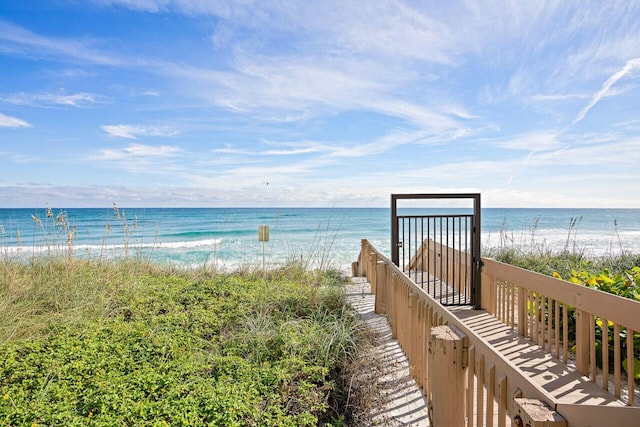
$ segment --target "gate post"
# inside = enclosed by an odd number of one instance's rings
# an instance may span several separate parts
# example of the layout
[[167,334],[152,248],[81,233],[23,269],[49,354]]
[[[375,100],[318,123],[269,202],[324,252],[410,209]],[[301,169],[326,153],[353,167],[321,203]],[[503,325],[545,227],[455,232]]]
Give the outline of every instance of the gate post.
[[391,259],[394,264],[399,267],[399,255],[398,250],[399,234],[397,212],[397,196],[392,194],[391,197],[391,222],[390,226],[391,232]]
[[464,349],[466,337],[461,331],[453,326],[443,325],[432,328],[430,336],[429,357],[429,375],[428,379],[431,391],[430,402],[431,407],[430,416],[432,424],[439,427],[446,426],[456,427],[465,425],[466,394],[465,389],[465,369],[468,364],[464,359],[465,354]]

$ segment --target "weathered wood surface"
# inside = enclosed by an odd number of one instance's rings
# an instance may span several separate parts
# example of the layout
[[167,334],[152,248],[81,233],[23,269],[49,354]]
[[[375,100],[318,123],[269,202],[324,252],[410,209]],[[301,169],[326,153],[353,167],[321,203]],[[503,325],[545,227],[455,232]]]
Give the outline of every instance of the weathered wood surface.
[[[532,290],[495,277],[489,281],[495,291],[488,293],[483,285],[483,301],[495,298],[487,310],[474,310],[470,307],[445,307],[440,304],[439,293],[450,296],[453,290],[437,279],[437,290],[429,292],[413,280],[417,273],[401,271],[364,239],[357,267],[358,273],[375,280],[375,286],[378,311],[386,314],[390,320],[393,333],[410,362],[414,378],[428,397],[435,387],[448,387],[447,383],[434,383],[425,355],[430,351],[428,336],[433,328],[443,325],[456,325],[468,339],[467,395],[462,403],[466,413],[466,426],[489,425],[506,426],[514,413],[514,390],[519,390],[523,397],[536,399],[553,407],[574,426],[595,426],[591,421],[607,419],[620,426],[637,426],[640,418],[640,408],[629,406],[602,388],[588,376],[583,376],[570,361],[566,363],[566,345],[557,345],[560,331],[567,337],[564,302],[538,293],[541,278],[537,277]],[[584,309],[592,309],[586,292],[580,299],[579,310],[586,311],[585,322],[593,323],[594,315]],[[578,327],[585,340],[593,347],[593,325]],[[581,360],[592,369],[593,357],[592,351]],[[614,323],[614,336],[621,325]],[[522,325],[527,336],[520,335]],[[618,348],[620,343],[614,342],[613,347]]]
[[469,307],[451,307],[450,311],[466,325],[494,347],[498,351],[517,367],[524,372],[534,381],[541,386],[560,402],[574,404],[580,403],[585,404],[623,406],[622,402],[593,382],[545,351],[540,347],[534,344],[529,340],[522,337],[516,332],[483,310],[474,310]]
[[436,384],[448,383],[449,387],[434,388],[431,392],[432,419],[433,425],[444,427],[449,426],[453,427],[465,425],[465,407],[459,403],[464,402],[465,390],[465,372],[463,360],[464,336],[454,327],[444,325],[435,327],[431,330],[429,360],[431,380]]

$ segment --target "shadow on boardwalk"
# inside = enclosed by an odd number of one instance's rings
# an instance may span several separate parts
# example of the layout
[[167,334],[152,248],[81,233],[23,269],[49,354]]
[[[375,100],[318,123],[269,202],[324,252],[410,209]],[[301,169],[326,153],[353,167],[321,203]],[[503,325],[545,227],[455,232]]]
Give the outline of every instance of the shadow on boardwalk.
[[375,357],[382,361],[383,373],[377,380],[382,399],[380,407],[374,408],[373,419],[376,426],[429,426],[427,403],[421,391],[413,379],[409,375],[409,365],[397,341],[393,339],[390,327],[385,316],[374,313],[375,296],[370,293],[370,285],[365,278],[355,277],[351,279],[353,284],[347,286],[347,300],[360,314],[370,327],[378,333],[379,340],[375,350]]

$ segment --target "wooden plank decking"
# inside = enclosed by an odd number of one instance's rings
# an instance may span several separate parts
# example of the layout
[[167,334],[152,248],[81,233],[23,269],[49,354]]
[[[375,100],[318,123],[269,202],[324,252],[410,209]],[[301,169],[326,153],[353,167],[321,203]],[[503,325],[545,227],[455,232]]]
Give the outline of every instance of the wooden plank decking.
[[374,313],[375,295],[371,294],[371,285],[366,278],[352,277],[352,284],[347,286],[347,301],[362,317],[365,321],[378,335],[379,340],[374,349],[374,354],[381,362],[381,372],[375,372],[376,376],[375,381],[381,396],[381,401],[372,406],[371,421],[373,426],[396,426],[429,427],[427,401],[415,381],[410,375],[410,366],[397,340],[393,339],[391,330],[386,316]]
[[601,386],[580,375],[577,371],[551,355],[528,339],[522,337],[484,310],[474,310],[470,307],[451,307],[450,311],[454,314],[468,327],[480,336],[518,368],[562,403],[574,403],[600,405],[624,406],[624,403],[617,399],[611,394],[603,390]]
[[[562,403],[581,404],[624,406],[624,402],[602,389],[601,385],[593,382],[587,377],[581,375],[571,366],[554,357],[532,341],[519,335],[517,331],[506,325],[484,310],[475,310],[470,306],[451,306],[447,309],[469,328],[489,343],[507,359]],[[425,283],[424,290],[427,291],[426,281],[431,280],[428,294],[440,301],[446,301],[455,303],[458,299],[455,291],[444,282],[434,281],[433,277],[424,279]],[[413,271],[407,274],[418,286],[423,277]]]

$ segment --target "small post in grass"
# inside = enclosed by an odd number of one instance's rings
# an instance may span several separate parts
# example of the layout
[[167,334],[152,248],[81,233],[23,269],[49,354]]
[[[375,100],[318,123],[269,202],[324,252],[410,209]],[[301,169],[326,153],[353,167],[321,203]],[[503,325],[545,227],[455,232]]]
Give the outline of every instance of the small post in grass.
[[260,225],[259,228],[258,232],[259,242],[262,242],[262,259],[263,271],[263,275],[266,274],[265,263],[265,243],[269,241],[269,226],[267,225]]

